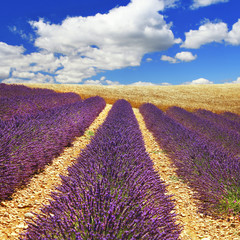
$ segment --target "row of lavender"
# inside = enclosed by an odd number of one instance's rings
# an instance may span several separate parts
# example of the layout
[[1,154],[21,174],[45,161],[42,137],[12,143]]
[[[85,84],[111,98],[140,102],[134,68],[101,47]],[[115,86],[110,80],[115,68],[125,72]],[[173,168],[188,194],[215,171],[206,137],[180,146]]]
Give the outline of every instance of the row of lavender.
[[17,117],[6,121],[0,120],[0,201],[9,198],[15,189],[27,183],[33,174],[42,170],[46,164],[51,163],[52,159],[57,156],[63,151],[64,147],[69,146],[76,136],[81,136],[87,127],[91,124],[98,114],[102,111],[106,104],[103,98],[97,97],[93,97],[83,101],[79,101],[50,109],[45,111],[40,111],[33,115],[29,115],[25,117]]
[[231,151],[233,154],[238,155],[240,154],[240,123],[228,119],[222,115],[219,115],[206,110],[198,110],[192,113],[178,107],[171,107],[166,113],[166,114],[180,123],[184,126],[193,131],[201,135],[218,144],[226,149],[226,151]]
[[159,177],[153,168],[153,164],[149,156],[146,152],[143,139],[136,119],[130,104],[124,100],[118,100],[113,106],[105,122],[99,129],[88,146],[79,157],[76,164],[69,168],[69,176],[62,176],[62,185],[58,187],[58,191],[52,194],[53,199],[50,204],[44,207],[41,214],[37,216],[36,220],[30,223],[27,231],[22,239],[84,239],[113,240],[120,239],[124,240],[129,239],[156,239],[169,240],[178,239],[180,230],[178,225],[175,224],[173,209],[173,203],[167,195],[165,195],[166,189]]
[[45,111],[52,108],[57,107],[76,102],[81,100],[80,96],[74,93],[57,93],[51,90],[45,89],[33,89],[20,85],[12,85],[0,84],[0,120],[8,120],[17,116],[24,116],[36,114],[41,111]]
[[215,214],[221,212],[227,213],[232,212],[240,214],[240,160],[239,155],[240,151],[239,142],[238,116],[230,113],[219,115],[203,110],[199,110],[194,113],[187,112],[186,110],[176,107],[172,107],[165,113],[152,104],[145,104],[140,107],[140,111],[144,117],[147,127],[152,132],[160,146],[165,149],[174,162],[177,167],[177,171],[180,177],[187,182],[195,191],[195,197],[200,200],[201,205],[199,207],[202,212]]
[[55,93],[53,90],[48,89],[34,88],[30,88],[23,85],[12,84],[8,84],[0,83],[0,98],[3,97],[11,97],[22,96],[37,95],[41,95]]

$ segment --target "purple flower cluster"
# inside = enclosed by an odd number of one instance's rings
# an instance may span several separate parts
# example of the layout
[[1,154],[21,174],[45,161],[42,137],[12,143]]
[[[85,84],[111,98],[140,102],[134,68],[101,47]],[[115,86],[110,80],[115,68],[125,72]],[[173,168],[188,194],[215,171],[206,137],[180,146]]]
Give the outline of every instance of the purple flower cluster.
[[[180,123],[189,129],[196,132],[196,133],[208,138],[213,142],[222,146],[236,155],[240,155],[240,135],[238,131],[236,131],[237,127],[236,124],[229,125],[231,124],[226,120],[222,117],[218,115],[205,110],[199,110],[194,113],[189,112],[181,108],[177,107],[172,107],[167,110],[166,114]],[[229,129],[232,125],[233,129],[235,126],[235,130]]]
[[6,121],[0,120],[0,201],[9,198],[15,189],[27,183],[33,174],[42,170],[46,164],[51,163],[52,159],[57,156],[63,151],[64,147],[69,146],[76,136],[81,136],[94,120],[97,116],[104,108],[106,104],[103,98],[97,97],[92,97],[84,101],[80,101],[53,108],[33,115],[29,115],[25,117],[16,117]]
[[174,219],[173,207],[174,207],[172,200],[165,194],[166,190],[164,185],[153,168],[153,164],[149,156],[146,152],[143,139],[136,119],[130,104],[124,100],[118,100],[111,109],[107,118],[103,124],[98,130],[91,142],[79,157],[76,164],[69,168],[69,176],[62,176],[62,185],[57,188],[58,192],[52,193],[52,200],[49,205],[45,206],[35,220],[29,224],[27,231],[23,237],[24,240],[31,239],[41,240],[50,239],[71,239],[82,240],[86,239],[109,240],[145,239],[152,240],[169,240],[178,239],[180,230]]
[[[212,123],[214,125],[226,132],[230,133],[231,135],[231,131],[233,131],[232,134],[240,134],[240,119],[239,117],[239,122],[229,119],[222,114],[222,115],[214,113],[213,112],[202,109],[200,109],[196,111],[195,110],[194,114],[199,117],[203,119],[205,119]],[[239,143],[239,152],[240,150],[240,141]]]
[[0,83],[0,98],[3,97],[12,97],[21,96],[38,95],[43,95],[47,94],[56,93],[52,90],[48,89],[35,88],[31,88],[21,85],[12,84],[8,84]]
[[[239,214],[240,212],[240,174],[240,159],[236,157],[229,151],[210,139],[187,128],[177,121],[175,120],[178,119],[181,123],[185,118],[179,114],[177,119],[174,114],[166,114],[152,104],[145,104],[140,107],[140,111],[142,114],[148,128],[153,134],[160,146],[166,151],[173,161],[175,166],[176,166],[179,177],[186,181],[195,191],[195,197],[200,200],[201,205],[198,208],[203,212],[213,214],[221,212],[228,213],[230,209]],[[189,118],[193,121],[196,118]],[[194,127],[197,123],[193,123]]]
[[36,114],[40,111],[45,111],[52,108],[57,107],[76,102],[81,100],[80,96],[74,93],[56,93],[50,90],[46,89],[32,89],[22,86],[0,84],[0,119],[4,120],[8,120],[17,116],[24,116]]
[[238,123],[240,123],[240,116],[234,113],[229,112],[226,112],[219,114],[230,120],[234,121]]

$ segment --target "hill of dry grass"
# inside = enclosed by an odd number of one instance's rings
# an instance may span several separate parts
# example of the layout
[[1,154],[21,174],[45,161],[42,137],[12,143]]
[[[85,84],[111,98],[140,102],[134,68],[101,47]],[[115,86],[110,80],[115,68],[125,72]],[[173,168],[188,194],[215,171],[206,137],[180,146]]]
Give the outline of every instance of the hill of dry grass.
[[129,101],[133,107],[138,107],[143,103],[149,102],[154,104],[163,110],[164,110],[171,106],[178,106],[190,110],[201,108],[213,111],[214,112],[221,112],[228,111],[240,114],[240,84],[198,85],[161,86],[94,86],[90,85],[58,84],[24,84],[29,87],[48,88],[60,92],[76,92],[84,99],[89,97],[98,95],[104,98],[108,104],[113,104],[116,100],[124,98]]

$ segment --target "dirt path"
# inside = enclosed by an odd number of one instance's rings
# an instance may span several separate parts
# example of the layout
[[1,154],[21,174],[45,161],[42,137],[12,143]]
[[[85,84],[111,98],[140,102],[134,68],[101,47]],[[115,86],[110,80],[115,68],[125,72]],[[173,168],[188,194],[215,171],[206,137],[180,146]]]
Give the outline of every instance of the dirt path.
[[83,136],[78,138],[73,142],[73,146],[65,149],[65,150],[58,158],[54,159],[52,164],[49,166],[47,166],[43,172],[33,177],[29,184],[25,187],[14,194],[11,201],[6,201],[1,203],[0,208],[0,240],[18,239],[19,233],[23,231],[28,227],[24,222],[34,216],[30,213],[32,212],[38,213],[40,208],[43,204],[47,204],[50,197],[50,193],[54,191],[55,187],[61,183],[61,180],[58,174],[67,175],[67,168],[75,162],[75,160],[79,155],[82,149],[84,149],[89,142],[93,134],[104,121],[112,105],[107,104],[105,108],[95,120],[92,124],[85,132]]
[[183,230],[181,234],[181,239],[184,240],[199,240],[197,239],[212,240],[218,239],[227,240],[240,240],[240,226],[239,221],[233,219],[225,220],[215,220],[210,217],[206,217],[201,214],[197,212],[197,208],[193,198],[193,193],[190,188],[177,177],[174,167],[171,166],[171,161],[163,152],[158,145],[153,136],[147,129],[144,122],[143,118],[138,109],[134,108],[134,112],[139,123],[143,136],[145,142],[145,146],[152,160],[153,160],[156,171],[158,172],[162,180],[168,185],[167,190],[170,195],[174,195],[173,197],[176,201],[175,203],[178,222],[183,226]]

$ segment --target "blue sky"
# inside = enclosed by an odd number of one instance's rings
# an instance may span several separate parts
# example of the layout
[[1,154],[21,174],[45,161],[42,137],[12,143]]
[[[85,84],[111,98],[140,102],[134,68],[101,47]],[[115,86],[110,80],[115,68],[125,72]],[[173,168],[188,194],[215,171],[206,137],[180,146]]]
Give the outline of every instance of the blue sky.
[[8,0],[1,3],[0,28],[0,82],[11,83],[60,83],[116,85],[120,84],[149,85],[160,85],[240,83],[240,4],[239,0],[107,0],[98,1],[94,0],[83,1],[75,0],[62,1],[44,0],[39,1],[25,0],[20,1]]

